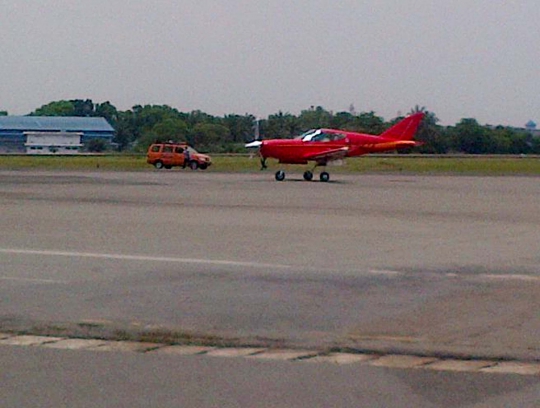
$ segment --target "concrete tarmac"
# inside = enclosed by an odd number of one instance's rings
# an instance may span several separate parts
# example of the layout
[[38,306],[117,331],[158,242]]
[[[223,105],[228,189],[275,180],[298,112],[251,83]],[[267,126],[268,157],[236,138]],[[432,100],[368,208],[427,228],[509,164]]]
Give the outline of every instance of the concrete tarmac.
[[248,408],[343,407],[458,408],[501,408],[505,407],[524,408],[536,407],[540,398],[539,378],[519,375],[439,372],[416,369],[405,370],[376,367],[363,364],[321,364],[297,361],[272,361],[257,359],[153,354],[123,353],[104,351],[79,351],[32,347],[0,346],[0,407],[46,408],[67,407],[202,407],[209,408],[244,407]]
[[300,174],[275,183],[271,173],[227,174],[177,171],[147,172],[65,172],[0,171],[0,331],[60,328],[66,331],[94,328],[129,333],[166,331],[199,339],[225,339],[229,343],[279,345],[325,349],[334,347],[419,354],[538,360],[540,264],[540,213],[538,209],[539,177],[475,177],[392,175],[336,175],[330,183],[302,182]]

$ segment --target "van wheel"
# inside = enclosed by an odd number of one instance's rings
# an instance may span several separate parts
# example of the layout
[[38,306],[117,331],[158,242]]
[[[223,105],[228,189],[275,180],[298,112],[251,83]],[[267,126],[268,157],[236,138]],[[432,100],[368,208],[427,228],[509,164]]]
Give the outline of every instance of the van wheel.
[[164,166],[162,162],[160,161],[156,161],[154,165],[156,169],[162,169]]
[[172,166],[170,165],[166,165],[165,167],[164,165],[165,169],[168,169],[166,170],[172,169]]
[[189,164],[190,169],[193,170],[197,170],[199,166],[198,167],[198,162],[194,161],[191,161]]
[[205,163],[201,163],[203,164],[200,164],[199,168],[202,170],[203,170],[207,169],[208,165]]

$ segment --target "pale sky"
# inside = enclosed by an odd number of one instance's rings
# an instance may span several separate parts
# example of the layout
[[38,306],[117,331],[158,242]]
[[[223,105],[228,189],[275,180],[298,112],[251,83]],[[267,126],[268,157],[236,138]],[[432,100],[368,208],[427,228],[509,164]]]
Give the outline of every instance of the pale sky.
[[540,5],[537,0],[370,0],[269,0],[265,2],[258,0],[39,0],[0,0],[0,38],[2,54],[0,61],[0,108],[13,115],[26,114],[51,101],[66,99],[92,99],[95,103],[109,101],[120,110],[126,110],[137,104],[166,104],[185,112],[197,109],[215,115],[250,113],[262,117],[281,111],[297,114],[311,106],[321,106],[334,112],[347,110],[352,102],[357,112],[372,111],[388,120],[420,104],[435,113],[443,124],[451,125],[466,117],[474,117],[482,124],[523,126],[530,118],[540,124]]

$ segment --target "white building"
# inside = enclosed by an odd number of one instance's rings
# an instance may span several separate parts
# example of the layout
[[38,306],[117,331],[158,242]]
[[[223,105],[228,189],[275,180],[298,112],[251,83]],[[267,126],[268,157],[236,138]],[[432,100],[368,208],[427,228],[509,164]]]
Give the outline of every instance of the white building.
[[26,140],[25,146],[27,154],[78,154],[81,147],[82,147],[81,140],[82,133],[74,132],[25,132]]

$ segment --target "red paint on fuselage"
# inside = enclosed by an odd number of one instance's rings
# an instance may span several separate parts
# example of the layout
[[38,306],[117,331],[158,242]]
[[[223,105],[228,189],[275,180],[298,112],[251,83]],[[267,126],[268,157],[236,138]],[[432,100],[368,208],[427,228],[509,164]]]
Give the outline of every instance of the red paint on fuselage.
[[329,150],[338,149],[346,145],[344,143],[328,142],[304,142],[299,139],[276,139],[263,141],[260,150],[260,154],[265,157],[278,159],[280,163],[291,164],[307,164],[309,159],[305,158],[313,155],[322,154]]
[[315,161],[319,164],[326,164],[326,162],[342,158],[358,156],[371,153],[396,150],[417,145],[418,143],[412,140],[423,117],[424,113],[417,113],[406,118],[378,136],[334,129],[320,129],[318,135],[326,135],[330,137],[311,140],[295,139],[275,139],[262,141],[260,148],[260,155],[264,158],[273,158],[278,159],[280,163],[291,164],[306,164],[310,161]]
[[334,129],[320,129],[320,134],[329,135],[331,140],[310,140],[306,141],[301,139],[275,139],[262,141],[260,148],[261,157],[278,159],[280,163],[293,164],[307,164],[310,159],[324,165],[328,161],[339,158],[352,157],[372,153],[396,150],[417,145],[418,143],[412,140],[415,133],[423,117],[423,113],[417,113],[406,118],[378,136]]

